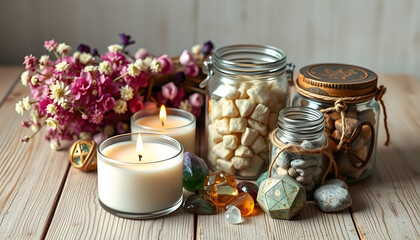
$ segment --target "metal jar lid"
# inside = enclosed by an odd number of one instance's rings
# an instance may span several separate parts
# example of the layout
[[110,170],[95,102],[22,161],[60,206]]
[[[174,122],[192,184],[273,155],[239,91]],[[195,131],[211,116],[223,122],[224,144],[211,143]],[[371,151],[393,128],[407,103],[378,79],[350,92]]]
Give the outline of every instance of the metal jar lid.
[[335,63],[323,63],[321,64],[308,65],[300,69],[299,72],[297,83],[299,87],[307,91],[320,95],[335,97],[352,97],[361,96],[373,93],[377,90],[377,84],[378,76],[372,71],[361,67],[350,65]]

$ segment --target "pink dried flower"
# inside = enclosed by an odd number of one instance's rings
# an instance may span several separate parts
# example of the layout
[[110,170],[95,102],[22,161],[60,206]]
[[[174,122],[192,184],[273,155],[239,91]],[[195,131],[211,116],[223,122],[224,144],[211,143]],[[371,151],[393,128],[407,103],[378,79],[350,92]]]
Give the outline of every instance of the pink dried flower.
[[144,107],[143,103],[141,98],[137,97],[129,101],[128,106],[131,113],[135,113],[143,109]]
[[199,107],[203,106],[203,104],[204,100],[202,95],[198,93],[195,93],[189,96],[189,100],[190,104],[194,107],[201,108]]
[[58,45],[57,41],[56,43],[55,40],[51,39],[53,40],[45,41],[44,44],[44,48],[46,48],[49,52],[54,51],[55,51]]
[[161,91],[159,92],[158,92],[156,96],[156,101],[157,99],[158,103],[162,104],[166,104],[168,101],[168,99],[164,97]]
[[174,83],[172,82],[170,82],[162,86],[162,95],[166,98],[172,101],[177,95],[178,93],[178,89]]
[[195,107],[193,107],[191,111],[192,114],[197,118],[199,118],[201,114],[201,108]]
[[169,56],[165,54],[156,59],[162,63],[162,68],[161,72],[162,74],[166,74],[172,72],[174,68],[173,66],[173,62]]
[[35,66],[39,65],[38,64],[38,61],[36,57],[34,57],[31,53],[29,56],[25,56],[23,64],[25,64],[25,69],[29,71],[35,72]]
[[199,71],[199,69],[197,65],[194,65],[190,66],[186,66],[183,71],[186,75],[192,77],[196,77],[198,75]]
[[171,101],[173,107],[179,107],[181,101],[184,99],[185,93],[183,88],[179,88],[181,89],[178,89],[178,93],[175,98]]
[[195,64],[194,58],[192,54],[189,51],[185,50],[184,50],[180,56],[179,59],[180,63],[184,66],[191,66]]
[[97,134],[93,135],[93,140],[98,144],[102,143],[103,141],[107,139],[108,136],[107,135],[105,132],[98,132],[100,133],[95,133]]
[[157,108],[157,104],[155,102],[149,101],[147,101],[143,103],[144,109],[153,109]]
[[144,59],[149,56],[149,52],[146,49],[142,48],[138,50],[135,54],[135,58],[138,59]]

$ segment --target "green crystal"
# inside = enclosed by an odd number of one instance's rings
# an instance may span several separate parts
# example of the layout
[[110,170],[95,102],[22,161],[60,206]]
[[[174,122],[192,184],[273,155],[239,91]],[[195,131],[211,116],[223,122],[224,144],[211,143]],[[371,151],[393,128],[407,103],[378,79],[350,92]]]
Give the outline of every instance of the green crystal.
[[208,215],[213,214],[216,212],[216,208],[214,204],[206,200],[195,194],[193,194],[188,197],[185,201],[183,207],[186,211],[193,214],[204,215]]
[[306,202],[306,194],[305,190],[303,186],[288,175],[282,175],[269,178],[263,181],[262,182],[259,189],[257,200],[261,207],[269,216],[273,218],[286,219],[290,219],[298,213],[304,206]]
[[183,186],[186,190],[191,191],[196,191],[202,188],[203,188],[204,181],[209,173],[209,170],[204,160],[189,152],[185,152],[184,154],[183,167]]
[[261,174],[258,178],[256,182],[257,186],[259,187],[262,181],[263,182],[266,178],[267,180],[268,175],[268,171],[265,171],[265,172]]

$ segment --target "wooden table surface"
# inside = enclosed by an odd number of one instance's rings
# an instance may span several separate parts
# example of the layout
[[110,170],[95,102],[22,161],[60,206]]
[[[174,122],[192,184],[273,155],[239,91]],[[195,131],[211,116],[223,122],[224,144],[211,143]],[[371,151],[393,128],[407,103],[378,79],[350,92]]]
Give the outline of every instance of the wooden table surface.
[[349,188],[353,203],[351,208],[335,213],[323,213],[312,203],[307,204],[301,212],[291,221],[271,219],[258,206],[251,217],[245,217],[240,225],[231,225],[224,222],[223,212],[220,208],[214,216],[199,216],[188,214],[181,208],[169,216],[151,220],[130,220],[116,217],[103,210],[97,200],[97,172],[85,173],[72,167],[69,163],[67,150],[53,151],[40,133],[27,144],[20,143],[20,137],[30,134],[30,130],[20,127],[20,121],[24,119],[15,112],[15,103],[29,94],[29,90],[20,84],[20,73],[23,67],[0,67],[0,239],[199,239],[383,239],[420,239],[420,82],[416,77],[409,75],[380,75],[380,83],[389,88],[384,98],[387,108],[392,144],[388,147],[384,147],[385,134],[381,120],[376,169],[368,179]]

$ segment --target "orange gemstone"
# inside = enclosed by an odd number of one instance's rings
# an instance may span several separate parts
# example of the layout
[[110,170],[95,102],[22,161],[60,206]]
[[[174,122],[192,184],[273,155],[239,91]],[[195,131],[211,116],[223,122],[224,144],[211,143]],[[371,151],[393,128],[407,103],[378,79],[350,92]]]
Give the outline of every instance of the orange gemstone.
[[211,186],[216,184],[225,182],[229,185],[235,188],[236,188],[236,181],[234,177],[230,174],[222,171],[220,171],[212,173],[205,179],[204,184],[204,189],[210,194]]
[[235,199],[238,195],[238,191],[236,187],[233,187],[226,182],[221,182],[223,183],[218,183],[211,186],[210,195],[211,201],[217,206],[224,207],[229,202]]
[[254,208],[254,201],[251,195],[247,193],[243,192],[238,194],[237,198],[231,201],[226,205],[226,209],[227,209],[231,206],[236,206],[240,211],[242,216],[246,216],[250,215],[253,212]]

